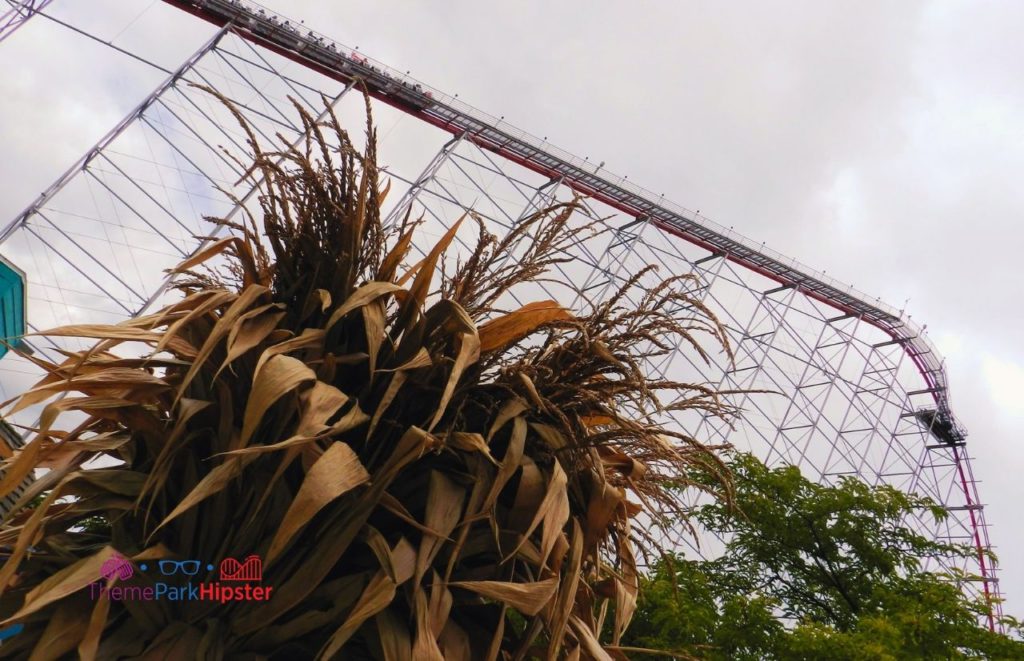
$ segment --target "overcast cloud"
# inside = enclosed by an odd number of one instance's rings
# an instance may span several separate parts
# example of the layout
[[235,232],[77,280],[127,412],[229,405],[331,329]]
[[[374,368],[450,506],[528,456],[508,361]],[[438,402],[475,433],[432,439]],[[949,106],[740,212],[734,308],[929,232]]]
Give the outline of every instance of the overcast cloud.
[[[1008,613],[1024,614],[1024,538],[1019,513],[1024,471],[1024,363],[1021,258],[1024,152],[1024,44],[1018,36],[1024,21],[1024,2],[980,2],[614,2],[419,3],[391,1],[344,3],[308,0],[266,0],[265,4],[452,94],[579,155],[606,162],[609,169],[875,296],[907,310],[924,323],[947,358],[955,410],[970,432],[969,446],[997,553]],[[110,54],[39,18],[0,46],[3,81],[0,97],[0,212],[5,223],[149,91],[163,76]],[[152,0],[78,3],[56,0],[50,10],[167,66],[174,66],[209,36],[211,27]]]

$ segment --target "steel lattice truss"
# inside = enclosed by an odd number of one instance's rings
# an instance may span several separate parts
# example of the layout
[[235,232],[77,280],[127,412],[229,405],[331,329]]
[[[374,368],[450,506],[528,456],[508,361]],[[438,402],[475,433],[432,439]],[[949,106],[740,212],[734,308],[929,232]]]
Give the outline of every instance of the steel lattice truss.
[[0,42],[16,31],[36,13],[43,10],[53,0],[5,0],[6,7],[0,3]]
[[[544,295],[576,307],[604,299],[650,263],[660,268],[640,282],[649,285],[669,274],[694,273],[693,292],[725,323],[735,358],[713,352],[707,364],[687,345],[649,365],[652,372],[674,380],[708,383],[724,390],[771,391],[733,396],[744,415],[733,427],[719,419],[679,416],[678,423],[695,438],[753,452],[771,464],[792,463],[812,478],[829,482],[848,475],[928,496],[951,510],[942,525],[923,519],[915,524],[936,538],[975,545],[979,556],[958,569],[969,577],[965,589],[998,597],[994,563],[987,557],[988,535],[962,431],[952,418],[941,361],[904,317],[881,303],[873,304],[796,263],[754,248],[752,243],[666,202],[635,194],[595,168],[540,142],[525,156],[512,148],[535,140],[452,101],[312,32],[306,34],[251,3],[172,2],[217,23],[230,10],[237,20],[219,31],[74,166],[0,233],[0,252],[28,273],[28,318],[31,332],[70,323],[107,323],[135,315],[166,298],[167,270],[207,242],[214,229],[202,216],[229,217],[241,211],[232,198],[250,203],[252,191],[237,184],[241,170],[228,154],[247,154],[243,133],[220,101],[190,83],[212,87],[233,101],[266,145],[300,139],[293,100],[317,117],[330,102],[354,133],[362,124],[363,97],[349,91],[357,73],[381,102],[374,105],[383,163],[393,183],[388,217],[410,212],[424,218],[424,246],[468,211],[482,219],[491,233],[501,234],[532,212],[584,192],[592,215],[604,218],[605,232],[580,237],[560,275],[581,288],[583,295],[546,285]],[[0,362],[0,393],[7,399],[38,380],[39,370],[27,359],[10,355]],[[59,349],[82,349],[74,340],[33,338],[28,343],[40,356],[59,361]],[[475,227],[465,222],[458,236],[464,247],[475,240]],[[337,55],[341,64],[330,68],[313,49]],[[30,423],[39,410],[27,410],[17,422]],[[512,137],[497,145],[487,131]],[[470,120],[485,128],[467,129]]]

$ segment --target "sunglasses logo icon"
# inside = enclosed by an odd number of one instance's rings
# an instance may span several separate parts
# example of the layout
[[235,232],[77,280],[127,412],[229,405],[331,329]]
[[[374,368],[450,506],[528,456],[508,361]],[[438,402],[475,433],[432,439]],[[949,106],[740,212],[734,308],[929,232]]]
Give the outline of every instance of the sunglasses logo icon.
[[180,570],[181,573],[188,576],[195,576],[199,571],[202,563],[198,560],[185,560],[181,561],[173,560],[160,560],[158,566],[161,573],[166,576],[170,576],[176,574]]

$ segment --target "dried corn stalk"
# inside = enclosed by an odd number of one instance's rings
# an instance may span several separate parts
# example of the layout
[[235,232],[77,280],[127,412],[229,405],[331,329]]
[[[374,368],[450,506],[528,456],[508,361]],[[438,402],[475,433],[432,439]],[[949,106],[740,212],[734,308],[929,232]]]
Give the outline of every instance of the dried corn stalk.
[[[0,494],[5,495],[33,468],[50,468],[23,499],[43,502],[17,511],[0,532],[12,552],[0,569],[0,611],[26,628],[0,648],[0,656],[183,657],[439,659],[624,658],[615,646],[633,611],[637,589],[636,547],[655,548],[641,525],[678,508],[676,492],[695,465],[717,468],[715,453],[681,431],[656,425],[653,415],[678,407],[728,414],[715,392],[701,386],[649,380],[642,360],[682,342],[703,353],[695,335],[704,332],[726,345],[715,317],[670,280],[642,295],[639,307],[625,303],[640,276],[611,299],[586,310],[569,311],[554,301],[538,301],[507,312],[497,307],[511,289],[547,277],[578,230],[579,205],[562,204],[533,215],[502,240],[480,229],[479,243],[448,275],[440,266],[458,224],[412,266],[406,262],[416,223],[382,227],[374,134],[368,118],[366,151],[359,153],[334,118],[320,126],[300,110],[309,137],[303,148],[265,153],[250,132],[253,163],[245,178],[262,182],[261,232],[253,218],[182,265],[181,300],[156,313],[110,326],[70,326],[46,334],[96,339],[94,346],[55,365],[29,356],[48,374],[8,412],[48,401],[31,441],[7,463]],[[262,584],[274,587],[273,597],[261,602],[210,603],[95,599],[89,590],[115,551],[137,568],[167,559],[263,558]],[[662,311],[687,304],[696,317],[683,324]],[[60,415],[73,410],[81,423],[59,430]],[[87,470],[85,463],[103,455],[112,467]],[[150,347],[142,356],[122,350],[138,343]],[[228,266],[194,271],[215,257]],[[516,246],[523,260],[499,259]],[[204,566],[194,580],[216,580]]]

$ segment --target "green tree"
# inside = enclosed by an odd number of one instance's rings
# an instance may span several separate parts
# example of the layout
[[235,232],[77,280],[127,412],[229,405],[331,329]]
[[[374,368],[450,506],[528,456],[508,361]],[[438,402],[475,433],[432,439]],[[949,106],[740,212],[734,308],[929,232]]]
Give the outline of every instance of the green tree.
[[956,576],[923,569],[926,558],[970,558],[977,552],[971,547],[938,543],[907,526],[908,517],[943,519],[947,512],[928,501],[887,486],[872,487],[854,478],[844,478],[835,486],[819,485],[804,478],[795,466],[770,469],[749,455],[739,455],[731,464],[735,477],[735,509],[724,502],[714,502],[699,509],[698,519],[709,529],[729,540],[721,556],[711,561],[678,558],[658,564],[647,578],[627,644],[638,647],[677,651],[686,655],[717,659],[815,659],[1024,658],[1020,624],[1010,617],[1001,623],[1012,635],[991,632],[983,622],[990,605],[964,595]]

